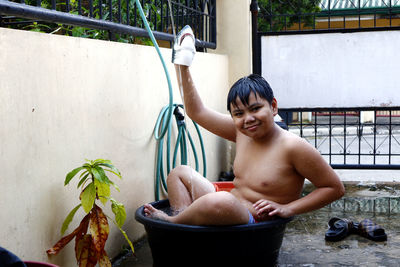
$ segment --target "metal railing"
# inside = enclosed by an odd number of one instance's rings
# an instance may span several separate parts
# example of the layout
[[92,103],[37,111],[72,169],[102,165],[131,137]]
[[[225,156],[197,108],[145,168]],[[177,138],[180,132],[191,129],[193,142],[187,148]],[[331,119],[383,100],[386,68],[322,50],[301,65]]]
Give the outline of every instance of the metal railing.
[[[61,1],[55,0],[28,0],[12,1],[0,0],[0,27],[19,27],[16,25],[27,25],[40,22],[70,25],[87,29],[103,30],[112,33],[125,34],[140,37],[148,37],[134,0],[65,0]],[[177,32],[185,25],[189,24],[193,29],[196,39],[196,47],[216,49],[216,0],[171,0],[172,13],[174,21],[175,31]],[[154,35],[157,40],[173,41],[173,32],[169,6],[167,0],[140,0],[150,25],[154,31]]]
[[288,126],[289,131],[305,139],[315,147],[333,168],[342,169],[400,169],[400,107],[372,107],[370,108],[315,108],[309,109],[305,108],[297,109],[280,109],[279,113]]
[[342,1],[336,0],[268,0],[264,1],[257,1],[260,8],[258,13],[259,19],[258,23],[259,31],[267,35],[274,34],[289,34],[313,32],[319,31],[324,32],[356,31],[367,30],[377,30],[400,29],[400,1],[396,0],[346,0]]

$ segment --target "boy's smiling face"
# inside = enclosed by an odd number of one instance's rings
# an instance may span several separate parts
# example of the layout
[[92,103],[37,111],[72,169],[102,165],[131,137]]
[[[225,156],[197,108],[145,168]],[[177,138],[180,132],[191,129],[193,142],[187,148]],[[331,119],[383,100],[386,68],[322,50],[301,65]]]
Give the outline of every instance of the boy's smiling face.
[[231,115],[236,127],[241,133],[254,139],[261,139],[267,136],[271,131],[275,125],[274,121],[274,117],[277,113],[277,103],[274,97],[271,105],[267,100],[262,98],[258,94],[250,93],[248,101],[248,105],[244,104],[239,98],[236,99],[235,103],[231,103]]

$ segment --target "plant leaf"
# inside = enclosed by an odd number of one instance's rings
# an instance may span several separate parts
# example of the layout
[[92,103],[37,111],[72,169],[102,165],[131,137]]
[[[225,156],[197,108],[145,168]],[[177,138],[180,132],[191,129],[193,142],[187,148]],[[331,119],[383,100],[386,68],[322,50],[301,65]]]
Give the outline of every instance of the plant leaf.
[[110,184],[113,185],[114,188],[119,192],[120,192],[120,189],[114,182],[110,181]]
[[126,219],[126,211],[124,206],[122,203],[118,203],[118,202],[111,198],[112,205],[111,203],[112,212],[115,214],[115,220],[118,226],[121,227],[122,227]]
[[65,235],[64,234],[72,220],[75,214],[80,207],[82,205],[80,204],[78,205],[73,209],[70,212],[65,219],[62,225],[61,231],[61,235]]
[[92,239],[92,236],[89,234],[85,234],[81,239],[77,240],[76,249],[76,255],[79,266],[80,267],[95,267],[97,263],[98,260]]
[[89,230],[92,236],[93,242],[94,245],[97,252],[97,255],[100,255],[103,250],[108,237],[109,231],[109,227],[107,218],[102,211],[103,210],[96,205],[94,205],[94,209],[93,207],[91,214],[90,212],[90,219]]
[[110,168],[110,170],[106,169],[105,170],[113,173],[117,176],[122,179],[121,173],[120,172],[116,167],[111,164],[106,163],[102,163],[98,165],[104,166]]
[[93,167],[96,169],[101,177],[102,182],[107,183],[108,185],[109,181],[109,180],[107,176],[102,167],[98,166]]
[[93,168],[92,167],[92,171],[91,169],[94,178],[100,181],[101,182],[103,182],[103,178],[100,173],[99,173],[97,169]]
[[109,198],[111,193],[110,190],[110,185],[109,185],[105,183],[100,182],[97,180],[95,180],[95,185],[97,189],[97,195],[102,203],[105,205],[107,203],[108,199]]
[[83,190],[80,197],[81,197],[81,203],[84,210],[87,214],[91,210],[95,201],[96,195],[96,189],[94,183],[92,182]]
[[61,238],[53,247],[46,251],[48,255],[56,255],[62,249],[80,232],[85,229],[85,225],[86,226],[86,230],[89,220],[89,215],[86,215],[82,220],[79,226],[70,234]]
[[86,171],[86,175],[82,178],[81,179],[78,184],[77,187],[78,188],[86,181],[89,175],[89,172]]
[[76,174],[84,168],[83,166],[76,168],[72,170],[72,171],[67,174],[64,184],[64,186],[66,186]]
[[84,238],[84,237],[87,233],[88,228],[90,219],[90,215],[88,213],[85,217],[85,220],[81,229],[76,233],[75,242],[75,252],[76,260],[79,261],[80,255],[81,251],[82,253],[82,248],[78,246],[81,244],[80,241],[80,240]]
[[100,163],[111,164],[112,164],[110,160],[104,159],[97,159],[93,161],[93,165],[99,165]]
[[103,250],[100,256],[99,261],[99,266],[102,267],[112,267],[112,265],[109,259],[109,258],[106,253],[105,250]]
[[133,254],[134,252],[134,248],[132,243],[128,237],[126,233],[113,219],[108,216],[107,216],[118,228],[125,238],[131,248],[132,252]]

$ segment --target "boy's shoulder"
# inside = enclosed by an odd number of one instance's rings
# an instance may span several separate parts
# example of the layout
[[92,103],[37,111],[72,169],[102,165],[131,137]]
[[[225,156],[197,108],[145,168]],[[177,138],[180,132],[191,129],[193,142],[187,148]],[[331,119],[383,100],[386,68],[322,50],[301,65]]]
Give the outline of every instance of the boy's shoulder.
[[295,152],[299,150],[303,151],[304,150],[313,149],[311,150],[315,149],[314,147],[303,138],[291,132],[287,131],[283,131],[280,137],[281,139],[279,143],[281,144],[283,149],[287,150],[290,152]]

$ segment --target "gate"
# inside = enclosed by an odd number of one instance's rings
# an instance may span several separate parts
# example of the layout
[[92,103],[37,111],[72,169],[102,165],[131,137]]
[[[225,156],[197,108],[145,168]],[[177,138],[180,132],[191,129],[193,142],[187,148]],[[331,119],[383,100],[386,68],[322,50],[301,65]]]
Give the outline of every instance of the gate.
[[252,1],[251,5],[253,30],[253,72],[261,75],[269,81],[276,95],[281,116],[288,126],[289,130],[304,138],[316,147],[333,168],[340,169],[400,169],[400,94],[397,93],[399,88],[400,58],[396,44],[400,42],[400,1],[386,0],[379,1],[365,0],[357,0],[339,1],[335,0],[283,1],[267,0],[263,1]]

